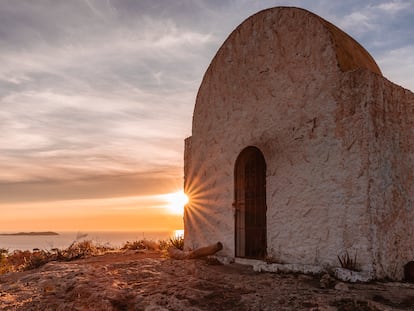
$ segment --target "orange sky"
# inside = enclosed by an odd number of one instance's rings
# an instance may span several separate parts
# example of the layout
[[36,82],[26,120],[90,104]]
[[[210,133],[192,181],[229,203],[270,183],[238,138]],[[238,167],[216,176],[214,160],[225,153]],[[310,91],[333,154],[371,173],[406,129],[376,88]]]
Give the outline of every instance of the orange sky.
[[115,198],[72,200],[46,201],[40,201],[33,203],[14,203],[1,205],[3,209],[10,211],[2,216],[0,220],[0,225],[1,231],[42,231],[47,230],[62,231],[159,231],[181,229],[183,225],[182,214],[170,208],[172,202],[159,196],[155,195],[153,196],[121,197]]
[[[83,231],[98,230],[175,230],[183,227],[182,215],[172,214],[165,197],[158,196],[182,189],[184,139],[191,135],[192,115],[198,88],[211,60],[228,35],[248,16],[268,7],[293,4],[291,0],[253,1],[244,0],[234,1],[98,1],[38,1],[23,0],[19,1],[0,1],[0,30],[0,60],[0,231],[53,230]],[[412,32],[414,6],[408,1],[313,1],[297,0],[295,4],[328,19],[360,42],[376,60],[386,78],[410,89],[414,89],[414,48]]]
[[2,214],[0,221],[0,232],[21,231],[42,231],[46,230],[61,231],[156,231],[183,229],[183,217],[177,207],[173,208],[173,198],[164,195],[182,190],[182,178],[176,176],[182,171],[178,168],[172,172],[136,174],[120,176],[103,176],[82,180],[73,180],[61,181],[3,184],[0,188],[0,207]]
[[[183,228],[183,222],[182,215],[175,213],[168,208],[169,202],[161,202],[155,197],[122,197],[122,198],[60,201],[29,203],[25,204],[6,205],[3,207],[13,211],[6,214],[0,221],[0,227],[2,231],[42,231],[47,230],[60,231],[163,231],[179,229]],[[37,211],[33,214],[31,211]]]

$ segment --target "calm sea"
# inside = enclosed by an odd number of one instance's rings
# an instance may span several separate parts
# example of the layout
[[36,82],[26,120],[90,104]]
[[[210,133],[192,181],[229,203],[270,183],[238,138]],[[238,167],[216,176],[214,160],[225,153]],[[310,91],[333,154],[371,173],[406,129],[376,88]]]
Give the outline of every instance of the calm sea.
[[146,231],[124,232],[56,232],[60,235],[52,236],[0,236],[0,248],[8,249],[10,253],[15,250],[32,250],[36,248],[47,250],[51,250],[53,248],[65,248],[75,241],[90,240],[100,245],[116,247],[120,247],[126,242],[144,239],[156,241],[161,240],[165,240],[173,236],[182,234],[184,230],[177,230],[173,231]]

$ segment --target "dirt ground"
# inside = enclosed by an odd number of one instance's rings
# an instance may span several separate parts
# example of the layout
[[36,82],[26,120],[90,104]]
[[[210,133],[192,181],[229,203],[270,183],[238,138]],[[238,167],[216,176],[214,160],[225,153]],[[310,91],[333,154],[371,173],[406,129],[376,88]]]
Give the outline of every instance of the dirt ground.
[[288,274],[256,273],[249,267],[236,264],[219,265],[212,260],[176,260],[165,258],[161,252],[137,251],[129,251],[121,253],[111,253],[96,257],[70,262],[51,262],[38,269],[24,272],[4,274],[0,276],[0,310],[144,310],[148,311],[163,310],[325,310],[349,311],[354,310],[414,310],[414,284],[402,283],[392,283],[348,284],[337,281],[327,276],[313,276]]

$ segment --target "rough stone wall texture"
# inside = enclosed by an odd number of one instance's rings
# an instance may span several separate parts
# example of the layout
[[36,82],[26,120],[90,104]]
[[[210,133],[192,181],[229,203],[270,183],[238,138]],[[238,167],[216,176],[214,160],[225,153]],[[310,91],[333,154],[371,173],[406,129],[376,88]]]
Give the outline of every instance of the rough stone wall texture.
[[[405,231],[385,239],[384,224],[389,216],[388,202],[407,200],[412,192],[407,169],[405,185],[395,185],[383,195],[383,186],[399,178],[390,167],[400,167],[399,160],[412,161],[410,151],[389,139],[397,137],[402,144],[413,136],[402,137],[391,131],[404,125],[397,123],[398,113],[393,117],[387,116],[387,136],[375,138],[374,127],[383,127],[383,114],[374,112],[386,106],[379,98],[385,97],[390,104],[398,88],[386,83],[368,57],[344,61],[340,54],[348,55],[349,51],[339,52],[331,27],[311,13],[298,9],[279,8],[261,12],[248,19],[232,33],[217,53],[206,73],[198,93],[193,119],[193,136],[186,141],[185,160],[185,190],[192,199],[185,212],[185,247],[203,246],[219,241],[225,245],[221,255],[234,256],[234,166],[239,153],[247,146],[256,146],[263,152],[267,165],[267,233],[268,255],[279,262],[331,266],[338,266],[337,255],[347,250],[352,256],[357,250],[360,267],[365,271],[388,271],[390,265],[401,263],[401,256],[394,260],[388,259],[387,251],[395,246],[395,241],[408,248],[410,241],[399,236]],[[405,217],[395,205],[395,223]],[[400,154],[397,159],[391,150],[384,152],[383,148],[399,148]],[[413,224],[412,210],[406,209],[411,216],[401,224]],[[383,171],[382,162],[389,163],[389,174]],[[378,182],[380,174],[386,174],[386,180]],[[351,39],[346,37],[350,46],[357,44]],[[407,92],[398,91],[407,98],[411,96]],[[351,71],[343,72],[345,64]],[[366,52],[359,46],[361,56]],[[372,224],[378,225],[378,230],[374,229]],[[409,128],[408,120],[404,126]]]
[[[354,140],[363,144],[363,168],[360,173],[366,174],[368,199],[367,204],[367,212],[370,216],[370,244],[373,272],[377,278],[401,279],[403,275],[403,265],[414,258],[414,242],[412,238],[414,233],[414,208],[413,204],[414,190],[413,184],[414,150],[414,94],[407,90],[390,82],[381,76],[365,70],[357,70],[350,72],[344,73],[337,97],[338,106],[337,113],[337,135],[353,144]],[[347,120],[358,114],[363,116],[359,127],[349,129]]]
[[401,279],[403,275],[402,266],[414,258],[414,208],[413,204],[414,192],[413,170],[414,166],[414,94],[380,77],[372,76],[367,72],[358,77],[360,83],[366,83],[365,90],[360,89],[360,101],[365,103],[368,107],[370,120],[369,127],[370,136],[368,141],[369,145],[369,206],[372,220],[374,260],[376,273],[379,278]]

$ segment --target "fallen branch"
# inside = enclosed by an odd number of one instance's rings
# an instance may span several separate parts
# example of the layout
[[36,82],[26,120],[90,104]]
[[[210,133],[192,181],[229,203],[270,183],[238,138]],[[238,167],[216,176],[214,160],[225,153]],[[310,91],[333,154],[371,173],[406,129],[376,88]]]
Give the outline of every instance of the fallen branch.
[[168,252],[170,257],[176,259],[192,259],[204,257],[212,255],[219,251],[223,248],[223,246],[221,242],[217,242],[217,243],[204,247],[202,247],[195,249],[191,251],[183,251],[178,249],[174,247],[169,247]]

